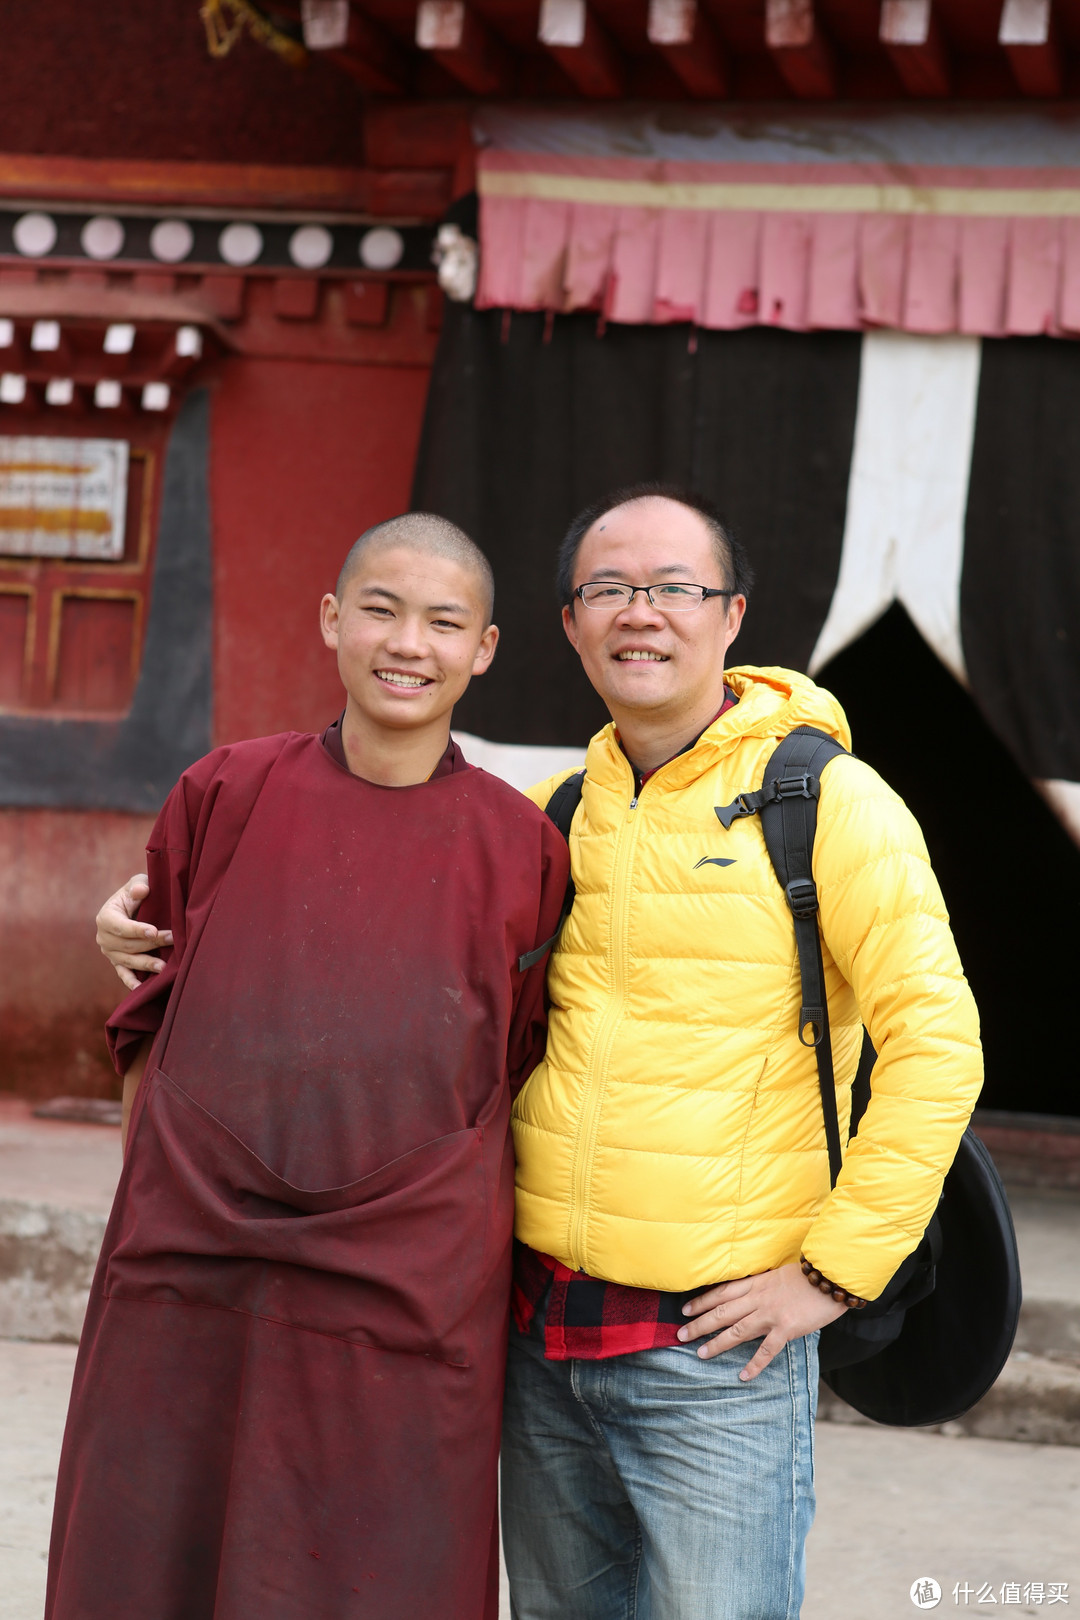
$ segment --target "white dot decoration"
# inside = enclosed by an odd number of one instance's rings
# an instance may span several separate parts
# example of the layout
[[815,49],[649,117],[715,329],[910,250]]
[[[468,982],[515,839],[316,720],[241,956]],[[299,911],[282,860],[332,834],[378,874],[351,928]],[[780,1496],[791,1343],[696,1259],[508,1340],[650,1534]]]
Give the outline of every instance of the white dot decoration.
[[221,256],[229,265],[236,267],[245,267],[255,262],[263,251],[263,239],[261,231],[253,224],[245,222],[236,222],[225,227],[220,236],[218,245]]
[[152,382],[145,385],[142,392],[142,402],[143,408],[149,411],[162,411],[168,408],[170,400],[170,389],[168,384],[161,382]]
[[124,227],[118,219],[110,216],[95,216],[84,224],[80,237],[81,244],[88,257],[100,261],[111,260],[118,256],[123,249],[125,238]]
[[74,381],[69,378],[52,378],[47,382],[45,396],[47,404],[55,406],[65,406],[71,404],[74,397]]
[[0,403],[16,405],[22,403],[25,398],[27,385],[25,376],[10,373],[0,374]]
[[13,237],[15,246],[19,253],[27,257],[42,257],[50,253],[57,240],[57,227],[54,220],[48,215],[40,213],[28,213],[18,219],[13,228]]
[[327,263],[333,251],[333,238],[329,230],[319,225],[307,225],[298,228],[292,235],[289,242],[289,254],[294,264],[303,269],[319,269]]
[[61,337],[60,322],[53,320],[37,320],[33,326],[31,336],[31,348],[37,352],[50,352],[59,350]]
[[203,344],[201,331],[196,326],[186,325],[177,329],[175,343],[177,357],[183,358],[197,358],[201,355]]
[[95,385],[94,402],[97,407],[106,409],[117,408],[122,402],[122,388],[120,382],[113,379],[103,379]]
[[7,318],[0,318],[0,348],[10,347],[14,340],[14,325],[13,321]]
[[133,348],[136,330],[133,323],[113,323],[107,328],[103,343],[104,353],[117,355],[130,353]]
[[150,250],[154,258],[161,262],[173,264],[183,261],[191,253],[194,243],[194,237],[191,227],[186,221],[175,219],[164,219],[155,224],[150,235]]
[[377,227],[365,233],[360,242],[359,249],[360,259],[366,268],[374,270],[390,270],[397,266],[403,257],[405,244],[401,233],[391,227]]

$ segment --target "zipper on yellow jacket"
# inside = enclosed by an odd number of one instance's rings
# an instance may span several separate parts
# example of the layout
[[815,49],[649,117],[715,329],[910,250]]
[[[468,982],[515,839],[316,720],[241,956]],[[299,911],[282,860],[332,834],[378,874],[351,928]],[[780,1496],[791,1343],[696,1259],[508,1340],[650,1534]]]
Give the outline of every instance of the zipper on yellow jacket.
[[612,996],[596,1038],[593,1057],[588,1070],[582,1110],[575,1141],[572,1174],[573,1191],[567,1245],[575,1267],[588,1271],[587,1234],[589,1191],[611,1048],[628,999],[630,880],[636,839],[638,792],[631,800],[618,834],[612,878],[611,925]]

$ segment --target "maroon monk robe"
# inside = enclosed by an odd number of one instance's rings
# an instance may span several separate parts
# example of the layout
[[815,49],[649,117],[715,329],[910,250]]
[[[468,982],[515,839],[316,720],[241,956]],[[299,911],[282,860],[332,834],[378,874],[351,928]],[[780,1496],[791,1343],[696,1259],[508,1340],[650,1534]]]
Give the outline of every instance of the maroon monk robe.
[[496,1476],[514,1183],[507,1127],[511,1093],[539,1058],[543,1036],[543,966],[521,975],[516,960],[554,932],[566,882],[566,846],[546,818],[512,788],[453,757],[428,783],[384,788],[351,776],[316,736],[290,734],[218,749],[184,775],[161,813],[148,850],[151,895],[141,914],[175,934],[169,966],[122,1002],[110,1025],[117,1047],[130,1049],[160,1024],[133,1111],[128,1149],[86,1317],[60,1469],[49,1572],[47,1620],[419,1620],[493,1620],[497,1607]]

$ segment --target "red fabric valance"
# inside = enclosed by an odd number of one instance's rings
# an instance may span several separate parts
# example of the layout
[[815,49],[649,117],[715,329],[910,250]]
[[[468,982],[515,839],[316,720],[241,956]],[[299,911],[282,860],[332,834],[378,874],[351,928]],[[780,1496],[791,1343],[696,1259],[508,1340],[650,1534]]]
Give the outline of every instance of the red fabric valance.
[[550,311],[596,310],[612,321],[641,324],[687,321],[714,330],[766,323],[793,330],[890,328],[923,334],[960,333],[983,336],[1080,334],[1080,169],[858,162],[716,163],[567,155],[489,147],[479,155],[482,264],[477,306]]

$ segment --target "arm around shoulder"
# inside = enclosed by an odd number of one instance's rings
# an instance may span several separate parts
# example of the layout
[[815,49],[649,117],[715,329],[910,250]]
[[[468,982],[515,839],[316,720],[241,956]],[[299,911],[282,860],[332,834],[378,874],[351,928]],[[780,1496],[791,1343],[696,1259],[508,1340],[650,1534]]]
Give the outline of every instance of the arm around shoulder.
[[[130,990],[105,1025],[110,1052],[118,1072],[125,1077],[125,1121],[148,1052],[150,1039],[160,1026],[185,941],[184,921],[190,880],[191,853],[218,757],[225,751],[218,749],[185,772],[162,806],[147,844],[147,873],[133,878],[98,913],[98,943]],[[117,955],[126,944],[127,950],[160,949],[164,954],[149,965],[144,957]],[[138,933],[147,944],[132,943]],[[135,973],[144,971],[148,976],[140,982]],[[138,1070],[129,1088],[128,1076]]]
[[155,974],[162,971],[164,964],[154,953],[172,944],[171,933],[159,929],[149,922],[139,920],[136,915],[149,893],[148,874],[140,873],[134,875],[103,904],[96,917],[96,943],[128,991],[134,990],[140,982],[136,976],[140,972]]

